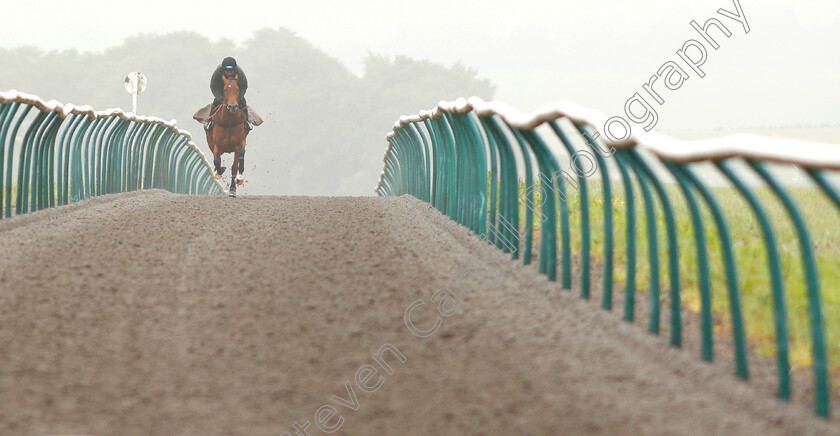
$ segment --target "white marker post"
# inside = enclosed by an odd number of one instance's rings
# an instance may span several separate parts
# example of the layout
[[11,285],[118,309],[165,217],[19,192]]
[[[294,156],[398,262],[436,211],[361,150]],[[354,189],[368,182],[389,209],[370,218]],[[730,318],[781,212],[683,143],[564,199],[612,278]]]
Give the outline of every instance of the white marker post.
[[133,95],[133,113],[138,116],[137,109],[138,95],[143,93],[147,86],[147,80],[145,76],[138,72],[132,72],[127,75],[124,82],[125,90]]

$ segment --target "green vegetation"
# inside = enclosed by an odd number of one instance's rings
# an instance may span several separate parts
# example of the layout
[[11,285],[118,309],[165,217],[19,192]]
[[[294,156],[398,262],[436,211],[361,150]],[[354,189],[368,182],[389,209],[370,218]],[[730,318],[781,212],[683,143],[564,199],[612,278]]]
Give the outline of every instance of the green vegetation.
[[[760,355],[774,355],[776,350],[770,278],[765,248],[759,224],[752,211],[734,188],[711,188],[725,214],[735,251],[746,333],[750,343]],[[788,188],[806,220],[818,265],[829,365],[840,376],[840,230],[840,211],[816,188]],[[756,192],[771,220],[777,240],[784,278],[790,340],[790,357],[793,368],[812,365],[808,316],[808,303],[798,239],[785,209],[768,188],[756,188]],[[673,205],[677,229],[682,303],[696,313],[701,309],[693,229],[687,205],[678,186],[667,184],[666,189]],[[720,240],[709,209],[703,205],[702,213],[709,255],[715,329],[716,335],[731,335],[731,330],[725,274]],[[626,203],[622,182],[614,181],[611,204],[614,220],[615,292],[620,292],[627,278],[625,221]],[[603,263],[604,203],[600,180],[590,180],[587,185],[590,193],[590,211],[593,263]],[[635,206],[637,214],[636,241],[637,252],[636,283],[640,292],[646,292],[650,269],[647,256],[646,218],[640,189],[637,185],[634,190]],[[657,201],[657,232],[660,257],[662,311],[668,311],[668,279],[666,230],[661,204]],[[569,189],[567,202],[570,210],[572,253],[580,253],[581,244],[579,191]],[[524,223],[527,206],[520,202],[520,223]],[[535,219],[534,240],[539,236],[540,219]],[[593,287],[603,287],[602,282],[594,282]],[[520,183],[521,193],[525,190],[524,183]]]
[[[11,199],[10,201],[11,205],[11,209],[13,212],[17,203],[17,195],[18,185],[14,181],[11,185],[11,190],[10,195]],[[3,189],[3,191],[0,195],[2,198],[2,202],[0,202],[0,219],[6,216],[5,206],[6,202],[5,193],[5,188],[0,183],[0,189]]]

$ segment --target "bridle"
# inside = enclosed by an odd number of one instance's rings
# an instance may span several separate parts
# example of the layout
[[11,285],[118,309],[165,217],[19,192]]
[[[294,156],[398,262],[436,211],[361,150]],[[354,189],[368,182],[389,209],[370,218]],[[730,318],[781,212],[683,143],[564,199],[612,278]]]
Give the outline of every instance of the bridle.
[[[246,121],[244,119],[240,122],[230,121],[223,123],[214,118],[221,112],[222,108],[228,106],[227,104],[220,104],[216,109],[208,118],[211,119],[219,125],[227,128],[242,124]],[[225,81],[232,81],[238,83],[238,75],[233,75],[235,76],[229,78],[223,75]],[[247,118],[243,108],[241,110],[243,118]]]

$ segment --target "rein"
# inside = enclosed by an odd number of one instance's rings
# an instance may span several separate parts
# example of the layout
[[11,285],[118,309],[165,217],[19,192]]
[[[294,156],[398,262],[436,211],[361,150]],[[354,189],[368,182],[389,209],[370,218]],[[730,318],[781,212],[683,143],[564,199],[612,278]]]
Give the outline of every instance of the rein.
[[234,116],[233,120],[225,122],[216,119],[216,117],[220,112],[225,105],[221,103],[218,108],[215,110],[213,114],[208,117],[208,119],[212,119],[217,125],[224,127],[231,127],[236,126],[242,124],[246,121],[244,110],[240,110],[243,119],[240,122],[235,120],[239,117]]
[[224,123],[220,121],[215,121],[216,125],[228,128],[244,124],[245,120],[244,119],[241,121],[231,121]]
[[[247,120],[247,116],[244,111],[244,109],[240,112],[243,119],[240,121],[235,121],[235,119],[239,117],[234,117],[234,120],[223,123],[219,120],[216,120],[216,116],[220,113],[225,104],[220,104],[212,114],[207,118],[214,121],[217,125],[228,128],[236,126],[242,124]],[[238,73],[235,77],[231,78],[225,78],[225,80],[236,82],[238,83]]]
[[224,105],[222,104],[220,104],[217,108],[208,118],[209,119],[214,119],[214,118],[220,111]]

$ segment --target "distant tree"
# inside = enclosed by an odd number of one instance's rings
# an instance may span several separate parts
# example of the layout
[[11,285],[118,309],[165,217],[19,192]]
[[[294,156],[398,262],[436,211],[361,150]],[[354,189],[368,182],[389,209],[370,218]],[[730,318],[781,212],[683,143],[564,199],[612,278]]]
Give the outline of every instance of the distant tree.
[[364,81],[367,88],[378,93],[377,98],[390,103],[400,113],[416,112],[418,107],[427,108],[432,106],[442,99],[451,99],[476,95],[486,99],[492,98],[495,89],[488,79],[477,79],[477,71],[458,62],[449,68],[426,60],[416,60],[403,56],[397,56],[392,60],[387,56],[369,54],[365,61],[365,74]]
[[365,76],[357,77],[338,61],[288,29],[261,29],[240,47],[225,38],[215,43],[197,33],[179,32],[165,35],[143,34],[132,37],[103,52],[81,53],[74,50],[45,52],[33,47],[0,50],[4,64],[15,67],[0,69],[0,90],[16,89],[65,102],[91,105],[98,109],[117,107],[130,110],[131,99],[122,86],[124,76],[131,71],[140,71],[148,77],[149,87],[139,100],[139,113],[179,121],[179,127],[191,131],[199,148],[206,149],[201,127],[191,119],[193,112],[213,100],[208,86],[211,74],[224,57],[233,56],[247,73],[249,81],[248,102],[265,118],[265,123],[251,132],[246,160],[246,193],[330,195],[340,194],[369,195],[381,169],[385,135],[399,116],[430,108],[440,100],[473,95],[491,99],[495,88],[488,80],[477,78],[477,71],[457,63],[449,68],[429,61],[369,54],[365,62]]

